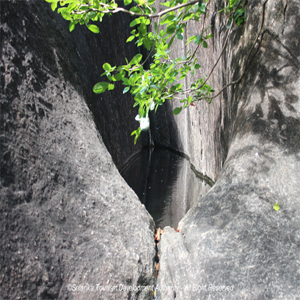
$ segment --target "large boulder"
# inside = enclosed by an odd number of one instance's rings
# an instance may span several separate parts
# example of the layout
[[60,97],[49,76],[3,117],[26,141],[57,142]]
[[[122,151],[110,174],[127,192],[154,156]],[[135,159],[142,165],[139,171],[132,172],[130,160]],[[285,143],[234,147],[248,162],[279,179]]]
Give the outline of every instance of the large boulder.
[[[110,148],[115,145],[113,156],[116,162],[122,163],[132,150],[120,142],[126,133],[123,129],[131,126],[123,120],[135,120],[125,114],[128,103],[118,104],[121,100],[118,94],[114,94],[116,98],[107,106],[104,98],[102,109],[90,99],[92,87],[100,78],[95,78],[90,82],[95,69],[101,74],[101,67],[108,56],[125,55],[120,48],[111,51],[107,48],[112,41],[108,40],[102,48],[95,36],[79,29],[72,35],[68,34],[68,24],[59,16],[51,11],[50,5],[42,1],[3,1],[1,5],[1,137],[0,233],[0,299],[151,299],[151,290],[137,287],[153,285],[154,275],[154,225],[152,219],[139,200],[120,175],[102,139],[94,120],[101,129]],[[120,19],[117,23],[106,22],[106,35],[118,35],[130,19]],[[94,106],[94,117],[89,108]],[[114,103],[124,109],[114,107]]]
[[[228,155],[217,182],[207,195],[200,199],[179,224],[179,233],[170,228],[166,228],[160,243],[160,270],[158,278],[161,299],[299,299],[300,291],[300,209],[299,205],[300,189],[300,84],[299,76],[300,62],[300,1],[263,1],[258,0],[248,2],[248,17],[246,26],[242,32],[237,31],[228,49],[234,49],[231,61],[226,62],[236,73],[236,80],[241,73],[242,65],[260,30],[263,21],[263,28],[248,62],[244,79],[233,89],[228,105],[232,112],[231,133]],[[276,202],[280,208],[277,212],[273,207]]]

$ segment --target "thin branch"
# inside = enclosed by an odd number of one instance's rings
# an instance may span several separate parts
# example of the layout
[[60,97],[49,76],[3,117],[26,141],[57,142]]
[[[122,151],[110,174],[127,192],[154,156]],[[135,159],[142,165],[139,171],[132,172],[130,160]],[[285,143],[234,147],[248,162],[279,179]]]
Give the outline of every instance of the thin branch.
[[244,64],[244,68],[241,75],[237,80],[233,81],[225,86],[214,96],[210,98],[211,100],[215,98],[221,94],[225,89],[232,85],[238,84],[243,78],[245,74],[247,65],[250,57],[251,52],[253,51],[254,47],[256,44],[258,39],[261,34],[264,22],[265,14],[265,7],[268,0],[267,0],[263,3],[263,7],[262,16],[260,29],[252,46],[250,50],[247,55],[247,57]]
[[212,74],[219,61],[220,60],[223,53],[226,47],[226,45],[227,43],[232,30],[232,26],[234,22],[234,15],[238,8],[240,4],[241,3],[239,3],[236,8],[232,15],[232,18],[230,27],[228,32],[227,35],[226,39],[220,54],[216,62],[212,68],[208,76],[204,82],[200,87],[200,88],[204,86],[207,82]]
[[156,18],[161,17],[170,12],[173,11],[180,9],[187,6],[195,4],[201,1],[202,0],[196,0],[182,4],[179,4],[175,6],[168,9],[166,9],[156,14],[151,14],[147,16],[150,18]]
[[[158,38],[158,36],[157,36],[151,49],[147,57],[141,65],[142,67],[150,57],[151,54],[155,48],[156,43]],[[160,17],[158,22],[159,24],[160,22]]]
[[179,4],[173,7],[164,10],[158,13],[151,14],[141,13],[136,13],[128,10],[121,7],[113,8],[112,7],[108,5],[103,3],[98,3],[103,7],[108,9],[104,11],[98,9],[90,8],[89,10],[85,11],[73,11],[73,14],[83,14],[87,12],[88,11],[93,11],[101,13],[117,13],[121,12],[129,14],[133,16],[141,17],[145,17],[150,19],[155,18],[159,18],[170,12],[180,9],[184,7],[192,5],[197,3],[201,1],[199,0],[196,0],[182,4]]
[[[188,63],[195,57],[195,55],[201,44],[198,44],[190,58],[184,61],[178,62],[177,65],[181,64]],[[203,29],[201,33],[202,33],[202,34],[208,30],[211,26],[207,27],[204,31]],[[204,23],[204,20],[203,21]]]
[[152,53],[155,47],[156,41],[157,40],[155,40],[153,45],[151,49],[152,50],[150,50],[148,55],[144,61],[141,65],[142,66],[145,64],[150,57],[150,56]]
[[[247,55],[242,73],[242,75],[237,80],[233,81],[225,86],[215,95],[211,97],[209,97],[202,95],[195,101],[207,100],[211,100],[217,97],[227,88],[232,85],[238,84],[242,79],[244,76],[246,71],[246,67],[248,63],[251,53],[253,50],[256,44],[258,39],[261,34],[264,22],[265,14],[265,7],[268,0],[267,0],[263,3],[263,7],[262,16],[260,29]],[[200,88],[204,86],[208,79],[211,75],[221,56],[224,50],[229,36],[229,31],[225,42],[225,43],[217,61],[213,67],[208,77],[200,87]],[[186,92],[191,92],[197,89],[188,89],[190,90],[186,90]]]

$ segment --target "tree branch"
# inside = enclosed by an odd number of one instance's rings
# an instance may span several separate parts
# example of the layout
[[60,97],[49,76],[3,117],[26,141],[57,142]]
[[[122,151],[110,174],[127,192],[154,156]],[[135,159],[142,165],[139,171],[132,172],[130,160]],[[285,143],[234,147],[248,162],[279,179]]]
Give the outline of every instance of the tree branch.
[[[265,0],[265,2],[263,4],[262,16],[261,20],[261,24],[260,29],[256,37],[254,42],[253,42],[252,46],[247,55],[247,57],[245,61],[243,70],[241,76],[236,80],[231,82],[225,86],[215,95],[209,98],[209,100],[211,100],[217,97],[227,88],[232,85],[238,84],[243,78],[245,74],[247,65],[250,57],[251,52],[253,51],[254,47],[256,44],[258,39],[261,34],[264,22],[265,14],[265,7],[268,0]],[[200,100],[202,100],[201,98]]]
[[[113,8],[112,7],[108,5],[103,3],[99,3],[101,6],[107,9],[105,11],[93,8],[90,8],[88,11],[93,11],[101,13],[117,13],[121,12],[129,14],[133,16],[141,17],[145,17],[150,19],[155,18],[159,18],[170,12],[180,9],[184,7],[198,3],[201,0],[195,0],[183,4],[179,4],[173,7],[164,10],[158,13],[151,14],[141,13],[136,13],[121,7]],[[87,12],[87,11],[73,11],[73,14],[83,14]]]

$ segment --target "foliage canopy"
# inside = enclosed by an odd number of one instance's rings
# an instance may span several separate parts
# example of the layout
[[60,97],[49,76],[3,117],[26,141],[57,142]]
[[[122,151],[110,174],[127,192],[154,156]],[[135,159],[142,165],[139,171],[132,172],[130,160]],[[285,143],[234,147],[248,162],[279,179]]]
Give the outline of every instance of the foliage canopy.
[[[139,114],[136,119],[140,122],[140,127],[131,134],[135,136],[135,143],[141,132],[149,128],[148,115],[150,110],[155,110],[167,100],[178,99],[182,105],[174,109],[173,114],[179,114],[182,109],[201,100],[211,101],[211,95],[214,91],[207,82],[213,70],[206,76],[199,78],[188,87],[184,87],[183,81],[190,72],[192,74],[201,67],[197,60],[196,53],[200,46],[208,48],[208,41],[213,35],[209,31],[210,27],[202,27],[200,34],[189,37],[186,44],[193,42],[197,45],[193,52],[189,51],[185,56],[172,58],[170,55],[173,43],[175,39],[183,40],[183,36],[187,24],[190,20],[201,21],[207,12],[207,6],[210,0],[169,0],[160,4],[159,10],[154,0],[68,0],[63,1],[57,0],[45,0],[50,3],[53,11],[57,11],[65,19],[70,22],[68,30],[73,31],[77,24],[84,25],[91,31],[97,34],[101,31],[95,22],[102,22],[105,15],[109,16],[116,13],[128,13],[134,18],[130,25],[132,29],[131,35],[127,38],[127,42],[135,42],[138,48],[142,46],[147,49],[149,54],[146,58],[141,54],[137,54],[130,61],[125,58],[126,64],[119,66],[112,66],[108,63],[104,63],[102,76],[106,76],[107,81],[99,82],[94,86],[93,91],[99,93],[114,89],[116,81],[121,81],[125,87],[123,93],[131,92],[135,100],[134,107],[139,106]],[[225,11],[229,17],[228,22],[228,29],[232,28],[233,20],[240,26],[245,20],[246,14],[243,8],[243,1],[235,0],[230,0],[224,2],[224,7],[220,12]],[[144,67],[147,61],[148,69]],[[151,30],[148,29],[151,23]]]

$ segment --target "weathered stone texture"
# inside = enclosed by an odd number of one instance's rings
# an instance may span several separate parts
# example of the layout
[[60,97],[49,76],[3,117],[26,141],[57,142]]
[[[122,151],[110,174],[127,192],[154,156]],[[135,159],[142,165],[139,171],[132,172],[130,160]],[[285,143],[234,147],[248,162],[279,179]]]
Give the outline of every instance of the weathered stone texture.
[[[228,151],[229,141],[231,130],[232,109],[230,104],[230,100],[232,89],[230,88],[216,98],[210,104],[205,101],[198,102],[196,106],[189,107],[185,109],[177,116],[167,118],[163,116],[170,113],[176,107],[183,106],[180,102],[170,101],[166,106],[165,111],[158,114],[158,118],[154,120],[152,129],[154,138],[156,143],[162,145],[175,149],[184,153],[189,156],[191,163],[195,166],[198,171],[214,180],[216,180],[222,167]],[[203,48],[201,44],[196,55],[201,68],[195,72],[195,76],[188,76],[185,81],[184,87],[189,88],[191,84],[199,78],[203,78],[209,74],[220,55],[222,53],[220,61],[216,65],[213,73],[207,83],[218,92],[233,79],[234,75],[238,70],[232,69],[230,65],[232,53],[231,49],[232,45],[227,45],[224,52],[221,52],[227,36],[227,19],[222,15],[214,13],[223,8],[223,1],[211,1],[208,5],[209,10],[204,18],[204,28],[200,22],[189,21],[186,27],[183,41],[175,40],[173,45],[175,49],[171,52],[174,57],[186,56],[188,52],[193,53],[196,47],[194,43],[189,43],[186,47],[186,40],[191,36],[200,34],[202,29],[211,26],[207,33],[212,32],[214,36],[206,42],[208,42],[208,49]],[[235,29],[232,36],[238,35],[241,29]],[[161,133],[163,129],[169,133],[167,137]]]
[[[269,1],[266,4],[264,27],[260,38],[251,56],[244,79],[233,91],[232,96],[228,99],[232,113],[232,129],[230,145],[226,161],[215,186],[189,211],[179,225],[180,234],[171,229],[166,229],[161,242],[160,271],[157,283],[162,287],[177,286],[176,291],[172,290],[161,291],[161,299],[299,299],[300,291],[300,241],[299,237],[300,219],[299,199],[300,191],[300,107],[299,103],[300,91],[299,69],[300,53],[300,6],[298,1]],[[228,62],[232,70],[239,70],[241,64],[252,44],[260,27],[264,1],[250,1],[248,5],[248,21],[243,33],[230,42],[235,45],[232,60]],[[272,207],[277,202],[281,209],[277,213]]]
[[[126,56],[117,52],[114,41],[101,42],[93,35],[75,28],[75,38],[68,33],[68,24],[61,17],[51,11],[50,5],[43,1],[3,1],[1,5],[1,168],[0,215],[0,299],[150,299],[150,292],[126,291],[119,290],[119,285],[130,286],[149,285],[153,282],[154,254],[153,221],[137,197],[121,177],[95,125],[94,118],[109,147],[123,141],[115,136],[126,131],[117,131],[126,127],[123,122],[135,118],[125,115],[126,107],[122,111],[118,92],[107,97],[109,101],[94,102],[97,96],[92,95],[91,88],[99,79],[93,75],[101,73],[101,66],[109,57]],[[106,23],[106,36],[117,34],[128,20],[120,18],[120,24]],[[130,152],[125,143],[111,152],[119,164]],[[100,291],[100,286],[106,288],[118,286],[117,290]],[[82,287],[95,289],[84,292],[80,291]],[[110,121],[113,111],[118,117]],[[124,108],[130,101],[124,101]],[[121,149],[124,153],[113,152]],[[93,117],[88,106],[92,107]]]

